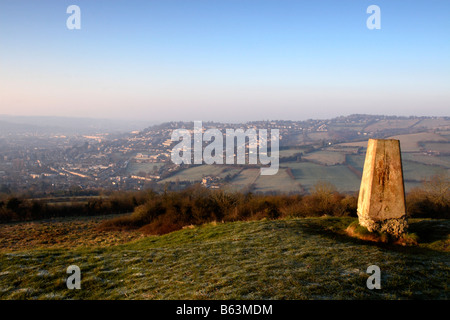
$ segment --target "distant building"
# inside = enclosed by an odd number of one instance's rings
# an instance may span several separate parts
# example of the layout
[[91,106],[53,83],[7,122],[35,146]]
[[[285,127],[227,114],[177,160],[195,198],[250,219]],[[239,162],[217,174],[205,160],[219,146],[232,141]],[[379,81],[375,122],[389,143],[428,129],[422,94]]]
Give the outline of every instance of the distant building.
[[207,188],[215,189],[219,189],[220,188],[219,181],[220,181],[220,177],[219,177],[205,176],[207,177],[203,177],[202,180],[201,184]]

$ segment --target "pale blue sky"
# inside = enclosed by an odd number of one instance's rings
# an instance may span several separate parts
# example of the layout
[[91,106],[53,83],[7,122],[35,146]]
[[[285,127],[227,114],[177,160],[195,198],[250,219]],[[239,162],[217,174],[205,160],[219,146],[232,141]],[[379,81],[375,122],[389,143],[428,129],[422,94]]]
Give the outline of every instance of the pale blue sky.
[[[188,120],[245,121],[249,120],[327,118],[355,113],[406,115],[450,115],[450,0],[420,0],[411,1],[353,0],[155,0],[151,1],[119,0],[67,0],[42,1],[0,0],[0,114],[69,116],[138,119],[159,121]],[[67,30],[66,25],[66,8],[73,3],[81,8],[81,30]],[[367,6],[375,4],[381,8],[381,30],[370,30],[366,28]]]

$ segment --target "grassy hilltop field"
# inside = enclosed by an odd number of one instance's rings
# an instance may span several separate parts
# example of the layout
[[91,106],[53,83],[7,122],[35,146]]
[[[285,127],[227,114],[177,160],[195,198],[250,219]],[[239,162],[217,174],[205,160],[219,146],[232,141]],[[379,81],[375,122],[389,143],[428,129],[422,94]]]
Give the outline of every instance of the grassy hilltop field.
[[[53,240],[34,243],[35,234],[26,232],[27,225],[2,225],[0,232],[9,236],[20,231],[25,235],[22,244],[1,241],[0,299],[291,299],[449,299],[448,281],[450,273],[449,220],[413,219],[409,229],[420,237],[420,244],[414,247],[374,243],[349,237],[344,231],[356,218],[317,217],[206,224],[199,226],[192,226],[161,236],[143,237],[135,232],[98,232],[96,227],[104,218],[94,222],[77,219],[63,219],[56,224],[47,221],[32,223],[31,228]],[[66,268],[74,264],[81,268],[81,290],[68,290],[66,286]],[[381,290],[369,290],[366,286],[368,266],[376,264],[382,269]]]

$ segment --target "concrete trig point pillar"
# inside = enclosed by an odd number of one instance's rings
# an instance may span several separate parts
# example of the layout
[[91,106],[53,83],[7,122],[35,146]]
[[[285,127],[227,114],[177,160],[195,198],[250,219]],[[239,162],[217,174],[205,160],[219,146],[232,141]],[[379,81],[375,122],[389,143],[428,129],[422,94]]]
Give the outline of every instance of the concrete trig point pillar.
[[362,178],[358,201],[358,207],[357,211],[360,225],[365,227],[370,231],[386,232],[395,236],[402,234],[407,229],[405,196],[401,157],[399,140],[391,140],[369,139],[367,149]]

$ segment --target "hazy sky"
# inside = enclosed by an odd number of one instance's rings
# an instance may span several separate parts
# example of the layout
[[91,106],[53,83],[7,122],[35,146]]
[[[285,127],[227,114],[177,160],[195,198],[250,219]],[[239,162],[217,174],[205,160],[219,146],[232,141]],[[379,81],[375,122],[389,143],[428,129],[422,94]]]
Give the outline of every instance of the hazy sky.
[[[163,121],[174,120],[195,120],[240,121],[270,119],[290,119],[327,118],[355,113],[402,115],[450,115],[450,0],[416,0],[412,1],[384,0],[164,0],[137,1],[133,0],[70,0],[38,1],[0,0],[0,114],[71,116],[134,119]],[[366,27],[367,7],[373,3],[381,8],[381,30],[370,30]],[[81,30],[68,30],[66,8],[73,3],[81,8]]]

